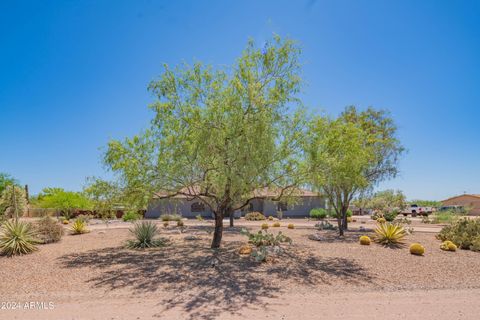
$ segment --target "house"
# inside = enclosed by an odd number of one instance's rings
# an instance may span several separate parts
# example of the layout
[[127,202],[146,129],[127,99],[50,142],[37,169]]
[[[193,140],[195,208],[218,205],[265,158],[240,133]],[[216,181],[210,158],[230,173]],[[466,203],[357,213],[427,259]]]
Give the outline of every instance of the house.
[[[247,207],[240,211],[235,212],[236,217],[244,216],[246,213],[256,211],[260,212],[267,216],[276,216],[278,211],[282,211],[284,217],[308,217],[311,209],[316,208],[325,208],[326,203],[325,198],[321,196],[316,192],[303,189],[296,189],[290,197],[293,200],[288,203],[284,201],[276,201],[279,195],[279,192],[267,188],[255,190],[252,199]],[[196,197],[196,188],[192,188],[181,194],[168,198],[160,198],[165,195],[160,192],[150,204],[145,214],[145,218],[159,218],[161,214],[174,213],[181,215],[188,218],[192,218],[199,215],[205,218],[209,218],[213,217],[212,211],[206,204]]]
[[469,215],[480,215],[480,194],[465,194],[453,197],[452,197],[445,200],[441,201],[444,206],[461,206],[469,210]]

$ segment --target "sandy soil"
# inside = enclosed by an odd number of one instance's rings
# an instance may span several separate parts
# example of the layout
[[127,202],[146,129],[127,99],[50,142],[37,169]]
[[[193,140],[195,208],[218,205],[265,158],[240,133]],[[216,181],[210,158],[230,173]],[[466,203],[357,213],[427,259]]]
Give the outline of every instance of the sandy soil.
[[[325,241],[311,241],[308,236],[316,231],[303,220],[294,222],[300,227],[292,231],[284,227],[271,229],[275,231],[280,230],[293,238],[294,242],[274,263],[259,264],[237,254],[237,250],[247,239],[239,233],[240,227],[225,230],[223,248],[216,253],[209,249],[209,222],[188,221],[186,233],[180,233],[176,227],[162,232],[173,241],[169,247],[144,251],[125,250],[122,244],[131,236],[121,223],[105,230],[97,225],[91,233],[79,236],[67,235],[58,243],[41,246],[39,251],[30,255],[12,258],[0,257],[0,302],[19,302],[20,308],[15,310],[0,310],[0,319],[238,319],[246,318],[275,319],[316,319],[321,318],[346,319],[380,319],[384,316],[395,319],[479,319],[480,309],[478,298],[480,291],[480,254],[468,251],[442,252],[433,233],[415,233],[408,238],[407,243],[420,242],[427,248],[424,258],[410,255],[407,248],[391,249],[377,245],[361,246],[357,243],[359,232],[349,232],[345,240],[338,240],[332,232],[320,232]],[[197,233],[202,240],[186,241],[184,236]],[[44,305],[27,305],[33,309],[25,308],[25,302],[44,302]],[[255,231],[261,223],[249,223],[244,224]]]

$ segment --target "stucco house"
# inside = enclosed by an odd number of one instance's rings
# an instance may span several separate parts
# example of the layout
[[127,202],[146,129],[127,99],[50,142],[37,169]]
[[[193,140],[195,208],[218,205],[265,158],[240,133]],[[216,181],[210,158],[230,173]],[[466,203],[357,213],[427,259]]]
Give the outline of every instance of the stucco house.
[[480,215],[480,194],[462,194],[464,195],[455,196],[442,201],[441,201],[444,206],[461,206],[465,208],[469,209],[469,215]]
[[[303,189],[296,189],[291,197],[293,204],[282,201],[274,200],[279,197],[279,192],[266,188],[264,189],[255,190],[253,198],[247,207],[240,211],[234,213],[236,217],[244,216],[246,213],[256,211],[260,212],[267,216],[276,216],[277,211],[282,211],[284,217],[308,217],[311,209],[316,208],[325,208],[326,202],[324,197],[315,192]],[[192,196],[182,194],[169,198],[160,198],[164,195],[160,193],[150,204],[145,215],[146,218],[159,218],[161,214],[171,213],[175,213],[187,218],[192,218],[200,215],[205,218],[212,218],[213,214],[209,207],[203,203],[200,199],[196,199]]]

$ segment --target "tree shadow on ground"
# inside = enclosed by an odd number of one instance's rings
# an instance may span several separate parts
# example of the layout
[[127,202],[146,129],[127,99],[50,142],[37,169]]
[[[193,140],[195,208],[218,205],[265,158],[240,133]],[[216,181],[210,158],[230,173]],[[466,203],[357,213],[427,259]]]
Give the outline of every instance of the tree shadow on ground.
[[161,292],[169,295],[159,301],[165,310],[175,307],[179,307],[188,313],[190,319],[213,319],[220,316],[223,311],[238,315],[243,307],[264,308],[268,306],[267,299],[277,297],[287,290],[288,284],[314,286],[329,285],[337,281],[348,283],[366,283],[373,279],[368,272],[352,260],[343,258],[321,258],[312,254],[307,250],[294,245],[289,247],[272,263],[257,263],[250,258],[240,256],[237,251],[242,242],[225,240],[223,248],[215,251],[208,248],[209,244],[206,240],[189,242],[178,240],[166,247],[152,250],[128,250],[121,247],[114,247],[61,256],[59,260],[63,267],[75,269],[88,268],[95,270],[86,280],[94,287],[109,290],[127,288],[138,294]]

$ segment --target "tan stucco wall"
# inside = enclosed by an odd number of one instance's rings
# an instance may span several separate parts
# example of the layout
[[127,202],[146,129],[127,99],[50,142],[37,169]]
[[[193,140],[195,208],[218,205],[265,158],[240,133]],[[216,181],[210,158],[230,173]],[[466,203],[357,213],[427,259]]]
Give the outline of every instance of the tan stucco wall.
[[471,208],[470,215],[480,215],[480,198],[468,195],[463,195],[456,197],[452,198],[442,201],[443,204],[447,206],[452,205],[457,205],[466,207]]

